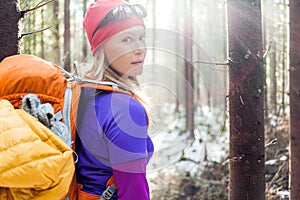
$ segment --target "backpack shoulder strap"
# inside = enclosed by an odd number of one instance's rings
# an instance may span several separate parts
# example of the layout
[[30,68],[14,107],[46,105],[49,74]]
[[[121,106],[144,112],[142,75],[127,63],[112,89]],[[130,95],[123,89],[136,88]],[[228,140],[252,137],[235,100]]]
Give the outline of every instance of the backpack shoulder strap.
[[112,82],[108,82],[104,81],[100,82],[80,79],[80,80],[68,82],[65,93],[64,103],[63,116],[64,122],[68,129],[69,133],[71,133],[72,145],[72,149],[75,150],[75,146],[74,143],[76,136],[76,124],[78,108],[80,97],[82,87],[83,88],[93,88],[106,91],[117,92],[127,94],[133,96],[134,96],[134,93],[129,90],[118,85]]
[[[65,121],[64,122],[68,128],[71,135],[72,143],[72,148],[75,153],[75,144],[74,142],[76,138],[76,126],[78,107],[81,94],[81,88],[93,88],[101,90],[111,91],[116,92],[120,92],[130,94],[130,92],[117,87],[117,85],[112,83],[106,82],[100,82],[78,81],[73,81],[68,83],[65,93],[65,97],[63,117]],[[69,188],[68,196],[70,200],[76,200],[76,195],[79,195],[79,190],[76,180],[76,176],[74,173],[73,179]],[[108,185],[103,195],[101,195],[99,199],[110,196],[111,197],[114,193],[116,189],[113,176],[111,176],[107,185]],[[77,162],[77,158],[75,158],[75,163]]]

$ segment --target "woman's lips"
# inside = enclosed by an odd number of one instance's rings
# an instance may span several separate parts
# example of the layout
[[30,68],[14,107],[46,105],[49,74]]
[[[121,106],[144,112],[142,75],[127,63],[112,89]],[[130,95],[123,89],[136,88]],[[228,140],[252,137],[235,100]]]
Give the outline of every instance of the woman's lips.
[[141,60],[137,61],[131,62],[131,64],[139,66],[142,66],[143,64],[143,60]]

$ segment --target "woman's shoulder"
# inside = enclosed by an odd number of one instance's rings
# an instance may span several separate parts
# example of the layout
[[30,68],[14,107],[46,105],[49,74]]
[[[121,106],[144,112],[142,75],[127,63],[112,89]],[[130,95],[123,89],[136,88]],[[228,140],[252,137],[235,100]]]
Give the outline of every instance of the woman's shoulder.
[[102,103],[111,104],[109,105],[114,106],[122,108],[128,108],[145,110],[143,106],[136,98],[131,95],[119,92],[105,92],[97,96],[97,102],[101,104]]
[[99,110],[104,109],[108,112],[112,114],[114,116],[121,116],[128,119],[130,118],[134,120],[135,121],[140,121],[140,123],[145,124],[141,122],[142,119],[145,123],[148,119],[145,108],[144,107],[136,98],[130,95],[122,93],[116,92],[111,92],[109,93],[105,93],[97,97],[97,103],[96,103],[99,108]]

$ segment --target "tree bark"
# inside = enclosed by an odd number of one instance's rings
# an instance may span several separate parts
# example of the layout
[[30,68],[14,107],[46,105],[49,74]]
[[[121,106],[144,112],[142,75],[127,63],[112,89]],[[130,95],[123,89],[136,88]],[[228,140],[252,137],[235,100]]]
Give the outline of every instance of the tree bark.
[[299,199],[300,193],[300,172],[299,168],[300,164],[300,131],[299,133],[300,125],[300,89],[300,52],[299,48],[300,42],[300,26],[299,22],[300,16],[300,2],[297,0],[290,0],[290,68],[289,72],[290,78],[290,167],[289,165],[290,171],[289,183],[290,193],[290,199],[295,200]]
[[228,0],[228,9],[229,63],[229,104],[230,126],[229,173],[229,200],[265,200],[264,157],[264,81],[263,54],[262,33],[261,4],[260,0]]
[[[268,0],[264,0],[266,1],[263,1],[263,6],[262,13],[263,11],[262,24],[263,42],[263,47],[267,47],[268,43],[268,34],[267,34],[269,29],[267,21],[268,17],[269,5],[270,7]],[[265,74],[264,72],[265,78],[264,77],[265,84],[265,96],[264,100],[265,112],[265,116],[266,118],[265,123],[269,123],[268,119],[269,111],[268,94],[269,93],[267,79],[266,79],[268,72],[268,65],[265,57],[264,60],[264,66]]]
[[17,0],[1,0],[0,3],[0,57],[0,62],[6,57],[20,53],[19,52],[19,38],[18,40],[19,30],[18,23],[21,17],[20,15],[19,8],[19,1]]

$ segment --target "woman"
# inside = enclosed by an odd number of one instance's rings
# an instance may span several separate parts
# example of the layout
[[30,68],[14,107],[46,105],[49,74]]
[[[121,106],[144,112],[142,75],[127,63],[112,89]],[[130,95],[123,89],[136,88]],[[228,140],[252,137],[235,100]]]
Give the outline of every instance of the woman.
[[141,74],[143,70],[143,65],[146,53],[145,38],[145,28],[143,20],[147,13],[141,5],[130,5],[120,0],[98,0],[88,8],[83,24],[87,34],[93,55],[94,62],[92,66],[83,68],[81,73],[83,78],[98,81],[109,81],[121,86],[121,88],[127,88],[122,92],[114,92],[85,88],[82,92],[79,107],[78,126],[78,137],[76,140],[76,151],[78,155],[77,170],[77,181],[81,186],[79,194],[81,199],[98,199],[105,190],[107,183],[113,175],[117,190],[112,199],[125,200],[149,200],[149,189],[146,177],[146,165],[150,158],[153,151],[153,145],[147,133],[148,123],[148,117],[145,108],[145,103],[132,92],[138,85],[136,76]]

